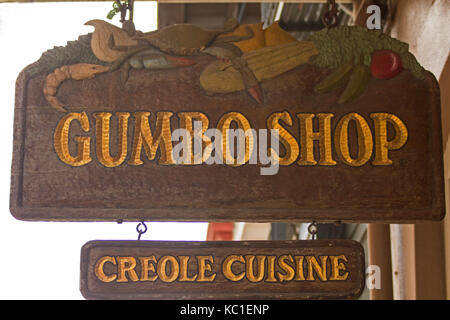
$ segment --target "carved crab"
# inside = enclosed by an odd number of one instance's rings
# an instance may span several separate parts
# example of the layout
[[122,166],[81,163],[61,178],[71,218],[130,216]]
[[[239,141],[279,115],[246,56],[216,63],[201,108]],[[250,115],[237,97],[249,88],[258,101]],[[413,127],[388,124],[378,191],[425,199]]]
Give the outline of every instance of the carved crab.
[[247,36],[235,36],[217,37],[221,34],[231,32],[239,26],[238,22],[233,19],[226,23],[223,30],[212,31],[190,24],[177,24],[168,26],[152,32],[144,33],[137,31],[130,37],[137,42],[131,45],[124,45],[116,44],[112,33],[107,41],[110,49],[122,52],[121,56],[113,62],[110,72],[122,68],[121,78],[123,84],[127,81],[130,68],[140,69],[144,68],[153,70],[168,69],[189,66],[195,64],[194,60],[184,57],[197,53],[206,53],[224,61],[230,62],[235,69],[240,73],[246,90],[259,104],[263,104],[263,97],[258,80],[248,66],[246,61],[242,57],[242,51],[232,43],[253,38],[253,31],[248,27],[246,28]]

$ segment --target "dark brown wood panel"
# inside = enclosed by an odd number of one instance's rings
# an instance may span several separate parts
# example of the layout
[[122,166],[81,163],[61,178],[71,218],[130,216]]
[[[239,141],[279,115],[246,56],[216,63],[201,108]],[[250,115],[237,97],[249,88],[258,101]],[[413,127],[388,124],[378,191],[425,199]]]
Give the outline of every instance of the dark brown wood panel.
[[[116,73],[99,75],[95,79],[80,81],[67,80],[60,87],[59,94],[70,106],[70,112],[87,112],[91,130],[86,134],[77,126],[73,126],[71,138],[81,134],[91,137],[91,163],[75,168],[61,162],[54,149],[54,130],[64,115],[48,107],[42,92],[44,75],[27,80],[26,74],[21,74],[17,82],[14,148],[12,170],[11,209],[15,217],[26,220],[106,220],[227,221],[324,221],[409,222],[441,219],[444,215],[444,198],[439,93],[435,78],[429,73],[425,81],[419,81],[406,72],[388,82],[372,79],[367,90],[356,102],[338,106],[335,102],[340,90],[317,96],[310,93],[313,84],[321,78],[324,72],[308,64],[263,83],[266,105],[262,107],[254,103],[245,92],[212,97],[206,96],[197,83],[196,75],[212,60],[206,57],[197,57],[198,64],[194,67],[164,74],[132,71],[127,90],[109,88],[121,88]],[[176,113],[183,111],[200,111],[207,115],[212,129],[224,113],[240,111],[256,129],[266,128],[267,118],[274,112],[289,111],[294,124],[285,128],[299,141],[299,124],[294,115],[301,112],[310,113],[329,112],[334,114],[332,125],[333,132],[338,120],[345,115],[356,111],[365,118],[373,132],[373,124],[370,120],[370,113],[389,111],[401,119],[408,128],[408,141],[401,149],[388,152],[393,166],[374,166],[370,160],[362,167],[352,167],[338,161],[336,166],[300,166],[295,163],[286,167],[280,166],[277,175],[261,176],[260,171],[261,165],[245,165],[238,167],[219,165],[164,166],[142,156],[144,164],[140,166],[123,165],[108,169],[95,159],[95,125],[93,113],[103,111],[112,113],[111,153],[116,152],[117,129],[115,113],[144,111],[152,112],[151,125],[155,126],[155,112],[166,110]],[[129,148],[132,143],[133,125],[130,119]],[[173,130],[179,126],[175,115],[172,119]],[[315,141],[314,154],[318,160],[319,147]],[[71,151],[76,154],[76,143],[70,142]]]
[[365,275],[364,254],[362,246],[357,242],[349,240],[317,240],[313,241],[272,241],[180,242],[134,241],[92,241],[83,246],[81,254],[81,273],[80,290],[86,299],[272,299],[347,299],[358,298],[364,287]]
[[[194,44],[200,48],[211,39],[211,31],[191,28],[193,39],[184,43],[176,34],[180,29],[164,29],[160,33],[148,33],[146,39],[161,46],[161,51],[148,43],[149,55],[123,57],[122,53],[95,38],[108,39],[108,32],[128,41],[134,41],[122,30],[98,19],[88,22],[97,28],[94,34],[81,36],[79,40],[49,51],[36,63],[27,67],[17,79],[11,184],[11,211],[16,218],[26,220],[93,221],[266,221],[378,222],[405,223],[441,220],[445,214],[441,121],[438,83],[432,74],[422,68],[406,50],[408,46],[391,40],[390,45],[399,46],[409,69],[397,69],[390,80],[376,78],[383,76],[381,63],[374,72],[365,65],[351,65],[351,81],[337,81],[332,77],[339,71],[340,80],[347,79],[340,70],[320,67],[311,59],[327,56],[318,44],[308,41],[298,42],[275,25],[264,30],[252,24],[253,36],[249,40],[218,44],[207,48],[231,54],[242,41],[244,53],[231,61],[181,47],[166,48],[164,37],[175,36],[183,45]],[[172,141],[176,129],[193,127],[194,119],[201,119],[205,129],[254,129],[256,163],[249,160],[243,165],[210,164],[204,159],[196,164],[181,164],[172,159],[180,143]],[[260,142],[267,138],[258,133],[264,129],[279,129],[281,163],[272,175],[264,175],[261,154],[267,154],[267,146],[261,147]],[[124,65],[116,71],[110,56]],[[138,66],[144,59],[149,63],[149,69]],[[281,34],[287,42],[274,45]],[[237,39],[241,36],[228,36],[223,39]],[[250,157],[250,142],[245,155]],[[341,35],[351,31],[343,28]]]

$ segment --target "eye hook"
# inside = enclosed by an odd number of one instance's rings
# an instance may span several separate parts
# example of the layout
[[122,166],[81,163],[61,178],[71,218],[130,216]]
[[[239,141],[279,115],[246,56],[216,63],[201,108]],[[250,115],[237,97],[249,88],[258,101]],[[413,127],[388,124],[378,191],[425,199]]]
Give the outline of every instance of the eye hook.
[[328,28],[332,28],[337,26],[339,22],[338,12],[338,8],[336,3],[335,0],[328,0],[327,2],[325,11],[322,17],[322,21],[324,25]]
[[138,239],[136,240],[140,240],[140,239],[142,235],[143,234],[147,232],[147,227],[144,221],[142,221],[137,225],[136,230],[138,233]]
[[308,227],[308,231],[311,235],[312,236],[312,240],[316,240],[317,238],[318,227],[316,222],[314,220]]

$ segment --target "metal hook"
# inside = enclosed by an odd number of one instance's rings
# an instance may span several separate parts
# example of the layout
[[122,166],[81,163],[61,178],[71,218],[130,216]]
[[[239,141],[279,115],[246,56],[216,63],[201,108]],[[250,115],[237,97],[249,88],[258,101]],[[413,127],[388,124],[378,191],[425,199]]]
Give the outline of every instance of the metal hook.
[[325,11],[322,17],[322,21],[324,25],[328,28],[332,28],[337,26],[339,22],[338,12],[338,8],[336,3],[335,0],[328,0]]
[[121,13],[121,17],[120,22],[122,22],[123,23],[126,19],[126,15],[128,10],[129,16],[129,21],[133,21],[133,11],[134,7],[133,0],[124,1],[122,4],[121,0],[115,0],[114,3],[117,8],[120,12]]
[[[138,233],[138,239],[136,240],[140,240],[140,239],[142,235],[143,234],[147,232],[147,227],[144,221],[142,221],[137,225],[136,230]],[[143,229],[141,227],[142,225]]]
[[311,235],[312,236],[312,240],[316,240],[317,238],[318,227],[316,222],[314,220],[308,227],[308,231]]

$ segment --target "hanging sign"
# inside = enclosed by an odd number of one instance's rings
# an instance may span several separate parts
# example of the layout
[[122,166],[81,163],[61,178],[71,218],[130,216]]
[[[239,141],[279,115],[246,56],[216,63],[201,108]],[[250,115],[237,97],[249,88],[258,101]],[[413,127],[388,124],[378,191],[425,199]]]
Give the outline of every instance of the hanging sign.
[[94,27],[94,32],[45,52],[39,60],[23,70],[17,79],[11,193],[11,210],[14,216],[22,220],[109,221],[122,220],[221,221],[303,221],[406,222],[439,220],[444,217],[444,194],[439,87],[433,75],[424,70],[408,50],[408,45],[379,32],[357,27],[338,27],[317,32],[307,41],[297,41],[276,24],[262,31],[261,25],[238,25],[230,20],[221,31],[210,31],[191,25],[174,25],[149,33],[123,30],[101,20],[93,20],[85,23]]
[[331,299],[358,298],[364,288],[365,274],[364,250],[360,244],[351,240],[306,240],[304,241],[262,241],[188,242],[128,241],[92,241],[83,246],[81,253],[81,273],[80,290],[86,299]]

